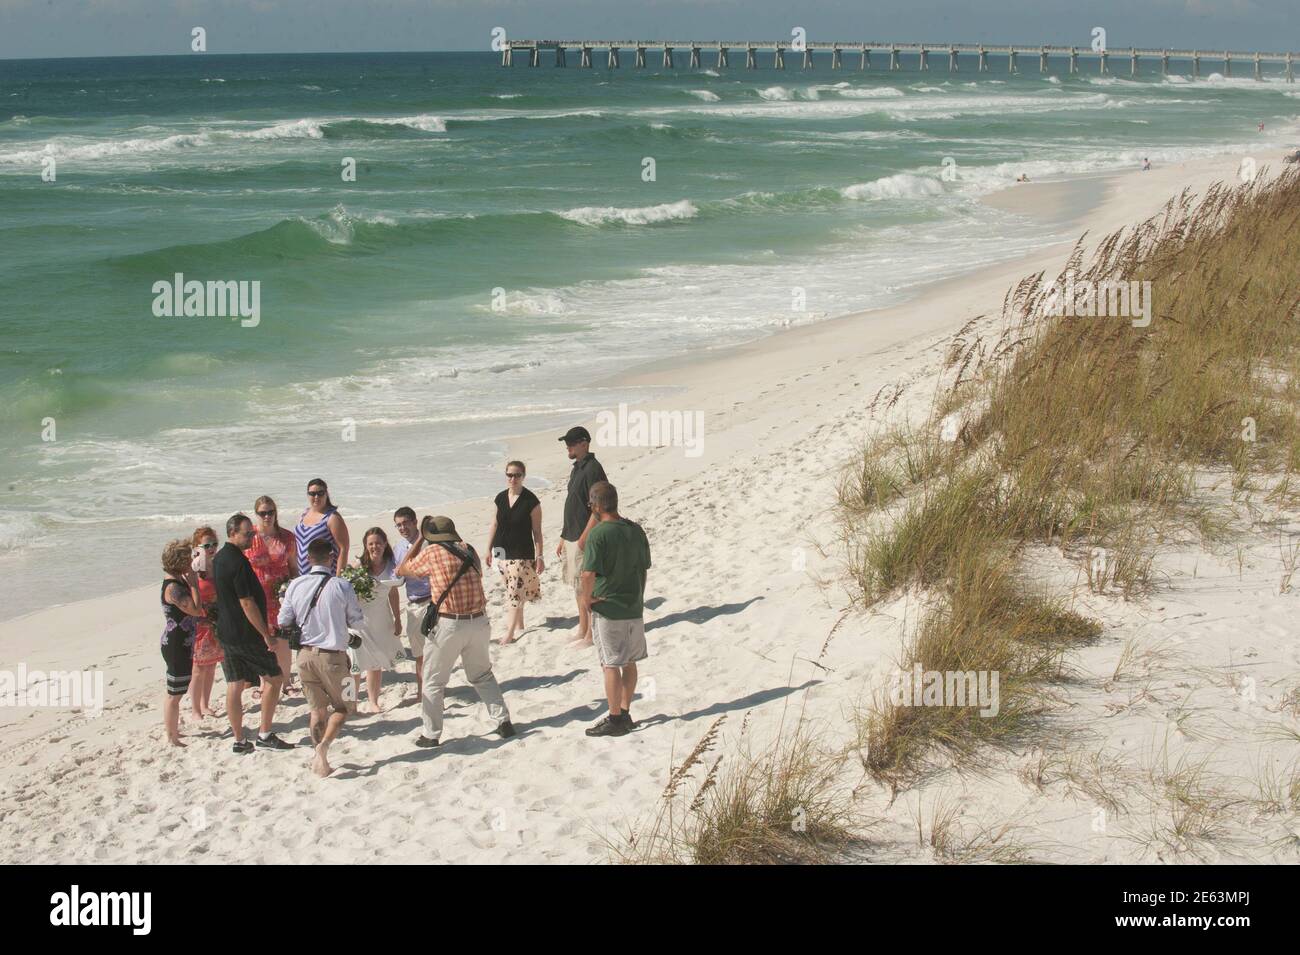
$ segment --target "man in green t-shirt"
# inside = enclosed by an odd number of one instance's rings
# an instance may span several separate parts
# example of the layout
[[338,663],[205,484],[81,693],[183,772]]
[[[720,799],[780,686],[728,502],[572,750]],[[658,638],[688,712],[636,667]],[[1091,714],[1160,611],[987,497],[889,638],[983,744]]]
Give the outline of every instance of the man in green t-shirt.
[[590,487],[588,502],[597,522],[588,532],[582,567],[582,603],[591,610],[593,637],[603,671],[609,714],[584,732],[590,736],[622,736],[635,727],[630,714],[630,706],[637,682],[637,662],[647,657],[643,613],[643,602],[647,570],[652,564],[647,536],[639,525],[619,516],[617,490],[605,480]]

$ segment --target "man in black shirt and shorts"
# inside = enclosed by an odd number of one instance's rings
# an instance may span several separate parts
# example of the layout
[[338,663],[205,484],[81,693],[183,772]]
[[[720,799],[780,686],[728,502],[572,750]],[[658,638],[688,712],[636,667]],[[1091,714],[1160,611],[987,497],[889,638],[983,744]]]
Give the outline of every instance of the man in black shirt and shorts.
[[603,468],[590,451],[591,435],[584,427],[575,426],[559,439],[566,444],[569,458],[573,461],[564,510],[564,523],[556,555],[564,559],[563,572],[564,583],[573,588],[579,615],[579,627],[574,643],[592,647],[590,612],[582,594],[582,552],[585,547],[588,533],[597,522],[588,504],[588,497],[591,487],[597,483],[608,481]]
[[242,694],[248,684],[265,680],[261,701],[261,722],[256,744],[258,748],[285,750],[294,748],[270,731],[283,682],[283,676],[272,647],[275,638],[267,624],[265,595],[262,586],[243,551],[251,545],[254,532],[251,519],[239,512],[226,522],[227,541],[213,560],[213,575],[217,598],[217,637],[224,653],[223,672],[227,685],[227,710],[234,738],[234,752],[238,754],[252,753],[255,744],[244,739]]

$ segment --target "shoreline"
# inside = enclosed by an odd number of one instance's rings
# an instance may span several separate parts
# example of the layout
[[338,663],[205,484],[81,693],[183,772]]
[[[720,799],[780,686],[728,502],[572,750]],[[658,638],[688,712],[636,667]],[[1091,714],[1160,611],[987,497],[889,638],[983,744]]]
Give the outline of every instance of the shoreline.
[[[1035,254],[997,260],[945,277],[919,283],[898,303],[835,315],[776,330],[744,341],[718,345],[694,354],[685,353],[644,361],[590,383],[594,389],[662,389],[669,395],[685,390],[688,386],[666,378],[695,366],[721,360],[753,348],[780,348],[783,341],[801,331],[913,306],[944,288],[1017,261],[1029,261]],[[1025,184],[1008,183],[1005,188],[980,196],[976,202],[1026,218],[1039,224],[1066,228],[1082,222],[1105,201],[1112,181],[1134,171],[1086,174]],[[44,614],[151,591],[152,584],[139,583],[25,612],[12,617],[0,618],[0,648],[5,644],[5,628]],[[483,438],[483,444],[501,446],[503,455],[518,458],[517,448],[533,449],[544,432],[534,431]],[[458,510],[492,500],[489,495],[456,498],[427,507],[415,506],[419,513],[435,513],[434,508]],[[564,468],[551,463],[538,468],[530,464],[530,480],[542,475],[550,488],[566,480]],[[376,521],[387,528],[389,515],[359,512],[350,517],[356,524]],[[1051,207],[1047,216],[1034,203],[1043,201]],[[629,408],[641,408],[646,402],[627,402]],[[536,492],[546,490],[529,481],[528,486]],[[593,428],[593,418],[580,422]],[[544,458],[544,454],[533,454],[534,459]]]
[[[746,341],[716,346],[698,353],[685,353],[640,363],[591,383],[596,388],[631,390],[637,388],[664,389],[666,399],[683,397],[710,375],[709,365],[725,366],[745,356],[781,350],[790,343],[803,344],[810,337],[814,342],[830,331],[860,331],[858,326],[876,316],[892,319],[897,311],[923,309],[929,299],[939,298],[965,284],[1008,271],[1033,271],[1033,263],[1053,252],[1073,245],[1073,238],[1028,254],[993,262],[915,286],[911,296],[895,304],[850,312],[780,329]],[[993,208],[1064,228],[1074,228],[1103,213],[1108,202],[1113,202],[1118,182],[1140,174],[1139,169],[1104,173],[1089,173],[1021,184],[1009,182],[1005,188],[980,196],[978,201]],[[535,431],[483,439],[485,444],[502,446],[504,456],[549,462],[539,466],[530,463],[529,479],[541,476],[549,486],[526,485],[536,492],[554,489],[567,478],[564,466],[548,460],[549,445],[540,444],[550,432]],[[5,629],[43,615],[152,591],[152,584],[142,583],[0,619],[0,647],[5,646]],[[421,514],[457,510],[492,502],[488,494],[414,508]],[[1096,190],[1088,207],[1062,212],[1072,194],[1077,197],[1092,188]],[[1218,163],[1211,157],[1163,167],[1162,171]],[[387,514],[359,513],[351,517],[356,524],[388,518]],[[1087,231],[1111,231],[1124,223],[1121,217],[1111,216],[1102,221],[1113,223]],[[594,430],[594,419],[588,418],[578,422]],[[648,405],[647,401],[627,404],[636,410]],[[1038,201],[1049,205],[1048,213],[1034,206]],[[929,334],[934,326],[928,326],[917,335]]]

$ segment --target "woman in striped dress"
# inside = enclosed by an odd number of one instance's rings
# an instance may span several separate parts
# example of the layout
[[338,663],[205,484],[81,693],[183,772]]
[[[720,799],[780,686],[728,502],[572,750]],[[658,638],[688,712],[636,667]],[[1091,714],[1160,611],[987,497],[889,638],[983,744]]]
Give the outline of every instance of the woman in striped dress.
[[332,568],[336,574],[341,572],[346,565],[349,546],[347,526],[330,499],[326,482],[322,479],[313,479],[308,483],[307,490],[309,506],[303,513],[294,529],[297,555],[297,566],[299,573],[305,573],[311,565],[307,553],[307,548],[311,542],[317,539],[327,540],[331,546],[331,558]]

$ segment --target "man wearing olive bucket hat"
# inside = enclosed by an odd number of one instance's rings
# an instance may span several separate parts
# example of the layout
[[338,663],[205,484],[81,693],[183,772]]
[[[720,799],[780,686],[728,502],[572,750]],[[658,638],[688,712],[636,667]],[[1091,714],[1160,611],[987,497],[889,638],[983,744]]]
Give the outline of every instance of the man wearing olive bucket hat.
[[423,747],[437,746],[442,732],[445,688],[456,660],[462,661],[465,674],[496,724],[496,733],[504,739],[515,735],[500,688],[492,673],[490,657],[490,632],[479,557],[472,546],[462,540],[450,518],[443,516],[423,517],[420,535],[396,569],[397,577],[428,577],[432,599],[429,613],[436,613],[436,624],[423,638],[422,734],[416,745]]

